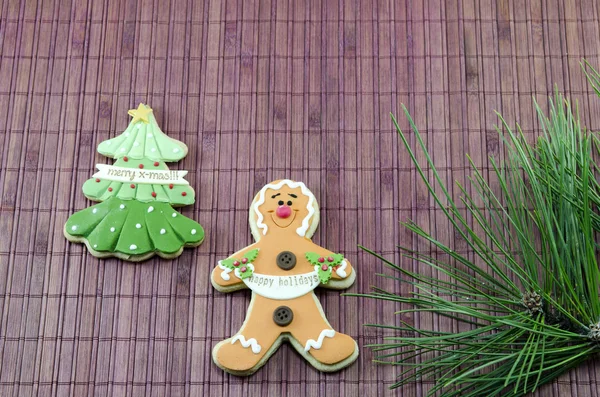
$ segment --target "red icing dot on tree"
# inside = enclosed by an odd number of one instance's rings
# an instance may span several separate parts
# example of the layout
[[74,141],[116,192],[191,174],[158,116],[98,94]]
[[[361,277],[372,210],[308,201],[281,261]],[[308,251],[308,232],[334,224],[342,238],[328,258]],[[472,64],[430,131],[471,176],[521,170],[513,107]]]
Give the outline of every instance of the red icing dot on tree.
[[324,258],[322,257],[321,257],[317,260],[321,263],[325,262],[324,261]]
[[237,267],[240,265],[240,262],[238,261],[234,261],[233,264],[236,268]]
[[157,196],[156,192],[153,192],[151,193],[152,197],[156,197]]
[[247,258],[243,258],[242,261],[242,263],[246,264],[248,261],[248,259]]
[[246,272],[247,268],[245,266],[240,269],[242,273]]
[[144,165],[143,164],[139,164],[139,168],[142,169],[144,168]]
[[173,184],[169,184],[169,189],[173,189],[174,185]]
[[182,196],[186,196],[188,194],[186,192],[182,192],[181,194]]
[[322,270],[325,271],[329,268],[328,267],[326,264],[323,264],[321,267]]
[[131,184],[130,186],[132,189],[135,188],[135,184]]
[[159,166],[159,162],[154,162],[154,166]]
[[108,189],[109,192],[112,192],[113,190],[112,186],[111,188],[110,186]]
[[97,182],[100,182],[100,180],[101,179],[97,178],[96,177],[95,182],[99,183]]
[[326,259],[330,262],[333,262],[334,260],[334,258],[330,256]]
[[123,159],[126,163],[128,161],[128,157],[126,156],[124,156]]

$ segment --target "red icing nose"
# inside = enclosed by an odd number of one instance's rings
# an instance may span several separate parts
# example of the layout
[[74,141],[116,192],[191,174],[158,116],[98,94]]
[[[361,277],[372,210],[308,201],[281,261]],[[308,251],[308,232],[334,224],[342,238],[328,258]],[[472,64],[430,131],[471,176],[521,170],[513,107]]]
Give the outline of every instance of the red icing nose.
[[289,206],[285,205],[282,205],[278,207],[276,211],[276,215],[281,218],[286,218],[290,216],[292,212],[291,208]]

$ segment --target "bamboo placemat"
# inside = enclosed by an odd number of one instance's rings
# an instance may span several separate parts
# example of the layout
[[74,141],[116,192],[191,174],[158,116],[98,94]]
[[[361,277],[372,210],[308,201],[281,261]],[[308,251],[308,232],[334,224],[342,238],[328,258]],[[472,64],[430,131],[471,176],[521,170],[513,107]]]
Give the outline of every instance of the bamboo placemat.
[[[303,181],[317,194],[323,219],[314,239],[321,245],[346,254],[359,272],[351,292],[366,292],[374,284],[400,289],[374,276],[385,270],[380,263],[357,249],[359,243],[400,262],[395,244],[411,244],[423,250],[398,223],[412,218],[451,241],[455,236],[441,220],[393,130],[389,115],[405,102],[422,132],[426,133],[437,165],[449,184],[466,179],[468,152],[487,174],[487,156],[500,157],[493,110],[499,110],[512,125],[517,120],[531,137],[538,131],[531,97],[535,96],[543,105],[555,86],[578,101],[584,125],[600,130],[600,103],[586,83],[578,65],[582,56],[599,67],[599,5],[593,0],[496,1],[246,1],[85,1],[13,0],[0,3],[0,396],[258,396],[371,396],[387,394],[398,369],[374,365],[365,344],[381,340],[382,332],[362,327],[362,323],[395,322],[395,304],[346,298],[334,291],[318,292],[332,326],[358,338],[362,356],[352,367],[333,375],[316,372],[285,344],[256,375],[245,379],[226,375],[211,362],[210,351],[217,342],[233,334],[243,321],[250,293],[219,294],[210,286],[209,275],[216,261],[251,242],[247,221],[248,206],[257,189],[274,178],[289,177]],[[172,261],[155,259],[139,264],[92,258],[80,244],[67,243],[61,230],[69,214],[90,205],[81,192],[82,183],[93,174],[95,163],[112,163],[95,151],[99,142],[123,131],[129,120],[126,111],[141,101],[151,104],[163,131],[190,146],[189,156],[170,168],[191,170],[187,178],[197,192],[197,203],[182,211],[200,222],[208,232],[204,244]],[[598,396],[598,366],[591,362],[535,393],[540,396]],[[454,327],[447,321],[424,315],[404,319],[441,328]],[[403,396],[420,396],[429,386],[423,382],[396,392]],[[406,118],[399,116],[401,127],[407,128]]]

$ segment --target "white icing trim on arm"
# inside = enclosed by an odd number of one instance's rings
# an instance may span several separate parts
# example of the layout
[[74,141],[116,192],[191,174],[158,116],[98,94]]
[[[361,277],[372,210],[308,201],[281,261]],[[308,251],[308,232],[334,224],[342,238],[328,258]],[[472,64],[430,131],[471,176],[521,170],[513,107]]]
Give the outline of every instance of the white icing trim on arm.
[[346,278],[347,276],[347,274],[345,270],[347,266],[347,262],[344,259],[336,270],[335,269],[336,274],[342,278]]
[[257,215],[256,225],[259,229],[263,229],[263,235],[266,235],[269,226],[263,223],[264,218],[263,214],[259,211],[259,207],[265,202],[265,194],[267,189],[279,190],[284,184],[291,188],[295,188],[300,187],[303,194],[309,197],[309,200],[307,205],[308,215],[302,220],[302,226],[296,229],[297,234],[302,237],[304,237],[309,227],[309,220],[314,215],[315,211],[314,207],[315,197],[308,189],[303,182],[295,182],[285,179],[276,184],[267,184],[260,190],[258,199],[254,206],[254,210]]
[[320,349],[322,345],[323,341],[325,337],[333,338],[336,332],[332,329],[324,329],[320,334],[317,341],[310,339],[307,341],[305,346],[304,351],[307,352],[312,348],[316,349]]
[[229,281],[230,279],[230,278],[229,274],[232,270],[222,265],[222,261],[219,261],[218,263],[218,267],[223,270],[220,275],[223,280]]
[[251,347],[253,353],[255,354],[259,354],[262,349],[262,347],[258,344],[256,339],[255,338],[251,338],[247,340],[246,340],[244,336],[240,334],[238,334],[232,338],[231,344],[233,344],[237,341],[239,340],[242,346],[245,348]]

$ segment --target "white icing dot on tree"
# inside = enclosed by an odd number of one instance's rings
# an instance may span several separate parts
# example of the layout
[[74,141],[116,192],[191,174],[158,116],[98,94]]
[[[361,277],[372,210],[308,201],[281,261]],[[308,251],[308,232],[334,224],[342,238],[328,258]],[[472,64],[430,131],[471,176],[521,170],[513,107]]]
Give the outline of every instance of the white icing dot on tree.
[[114,226],[113,228],[112,226],[110,229],[111,232],[114,232],[115,230]]
[[125,148],[121,148],[120,150],[121,152],[125,152]]
[[120,209],[124,209],[125,208],[124,204],[121,204],[120,207]]
[[151,138],[154,136],[150,133],[148,133],[147,136],[147,138]]
[[131,249],[129,250],[133,250],[137,249],[137,246],[135,244],[131,244],[129,248]]
[[176,153],[180,150],[178,148],[174,148],[173,151],[173,153]]
[[133,146],[137,147],[138,145],[139,147],[139,142],[135,141]]
[[131,134],[128,132],[124,134],[126,135],[125,136],[127,137]]
[[72,232],[73,231],[76,231],[77,230],[77,226],[75,225],[71,227]]
[[155,209],[151,206],[149,207],[148,208],[147,212],[149,213],[153,211]]
[[136,127],[138,129],[142,128],[141,127],[141,125],[138,121],[138,125],[137,123]]
[[172,215],[173,218],[177,216],[177,214],[175,211]]
[[108,146],[112,143],[111,142],[110,140],[106,141],[103,143],[107,146]]
[[156,150],[157,149],[153,147],[152,149],[151,147],[151,152],[155,152]]
[[93,214],[97,213],[97,208],[94,208],[92,211],[92,213],[95,213]]
[[94,243],[93,248],[97,248],[97,244],[95,244]]
[[137,223],[136,226],[137,229],[140,229],[142,227],[141,224]]
[[162,235],[166,233],[166,231],[164,228],[160,230],[160,234]]
[[191,232],[192,235],[195,235],[196,233],[196,229],[192,229]]

